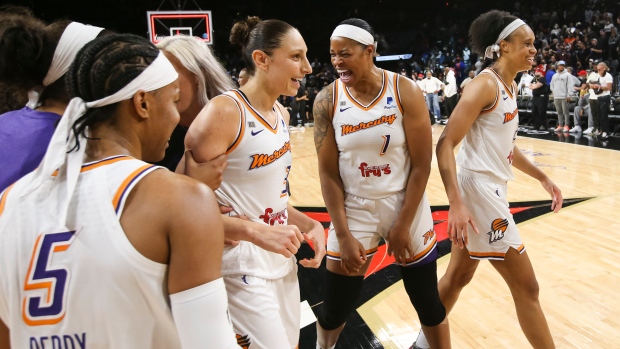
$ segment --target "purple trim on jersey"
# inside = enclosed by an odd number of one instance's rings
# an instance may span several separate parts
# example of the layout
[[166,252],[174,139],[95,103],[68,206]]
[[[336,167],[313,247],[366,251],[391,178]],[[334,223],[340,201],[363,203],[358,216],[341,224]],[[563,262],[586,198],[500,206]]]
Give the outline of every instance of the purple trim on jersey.
[[115,212],[118,214],[123,202],[124,202],[126,193],[129,188],[132,188],[132,185],[135,181],[140,179],[146,173],[144,172],[150,171],[157,167],[157,166],[153,165],[146,168],[140,172],[135,176],[129,182],[125,187],[115,208]]
[[8,112],[4,114],[0,115],[0,163],[2,167],[2,171],[0,171],[0,191],[2,191],[25,175],[37,168],[43,158],[55,129],[55,125],[61,116],[55,113],[47,112],[41,112],[25,107],[21,109]]

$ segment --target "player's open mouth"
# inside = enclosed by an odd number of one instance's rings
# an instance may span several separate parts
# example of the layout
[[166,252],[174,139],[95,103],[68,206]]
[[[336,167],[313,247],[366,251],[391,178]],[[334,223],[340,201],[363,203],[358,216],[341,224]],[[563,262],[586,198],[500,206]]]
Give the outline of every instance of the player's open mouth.
[[354,74],[350,71],[346,70],[339,70],[337,71],[340,77],[340,80],[345,83],[349,82],[351,80],[351,76]]

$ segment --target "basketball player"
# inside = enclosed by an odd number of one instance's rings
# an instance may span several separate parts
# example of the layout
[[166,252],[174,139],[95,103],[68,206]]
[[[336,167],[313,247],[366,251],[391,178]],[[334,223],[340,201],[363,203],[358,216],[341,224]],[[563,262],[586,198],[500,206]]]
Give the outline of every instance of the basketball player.
[[[515,144],[518,126],[518,111],[516,101],[517,86],[514,82],[517,73],[531,68],[536,52],[534,45],[535,38],[531,28],[522,21],[506,12],[493,10],[479,16],[470,26],[470,35],[473,47],[480,55],[485,55],[491,66],[481,72],[464,92],[449,123],[438,141],[437,152],[439,168],[450,204],[448,233],[453,243],[450,262],[446,273],[439,282],[440,297],[449,312],[453,307],[461,291],[471,280],[480,260],[488,260],[504,279],[509,287],[514,300],[520,325],[533,348],[554,348],[554,343],[538,299],[539,290],[534,271],[508,206],[506,188],[506,182],[514,178],[512,166],[538,180],[552,198],[551,210],[558,212],[562,205],[562,196],[559,188],[539,169],[526,158]],[[454,148],[462,141],[462,145],[455,162]],[[422,332],[417,341],[418,347],[424,347]],[[457,175],[456,165],[461,168]]]
[[[184,141],[188,128],[205,105],[214,97],[226,91],[233,89],[235,85],[228,75],[225,69],[213,54],[209,46],[199,38],[191,36],[170,36],[165,38],[156,45],[166,56],[171,62],[179,74],[180,98],[178,105],[180,120],[171,137],[164,159],[158,163],[172,171],[176,170],[185,152]],[[203,166],[208,168],[202,171],[209,175],[203,181],[213,190],[217,189],[222,179],[221,175],[226,165],[226,158],[224,154]],[[184,162],[178,172],[183,173]],[[187,156],[185,160],[191,160],[191,156]]]
[[376,67],[373,62],[377,46],[372,28],[363,20],[354,18],[343,21],[333,32],[330,42],[331,61],[341,77],[319,93],[315,102],[315,142],[319,163],[319,172],[323,196],[332,221],[328,236],[327,269],[323,310],[319,315],[317,325],[317,348],[333,349],[348,317],[353,310],[362,287],[364,276],[381,239],[388,242],[388,251],[400,266],[405,287],[412,303],[416,309],[423,327],[428,333],[434,348],[450,348],[449,328],[445,310],[440,300],[436,284],[436,241],[431,213],[425,190],[429,175],[432,152],[430,119],[422,92],[413,81]]
[[223,230],[214,195],[208,187],[194,180],[146,163],[162,159],[168,139],[179,120],[176,104],[179,100],[178,74],[163,54],[145,38],[124,34],[96,39],[82,49],[67,74],[67,83],[73,97],[55,132],[41,166],[2,193],[0,199],[0,347],[20,348],[204,348],[206,342],[213,348],[238,348],[227,313],[227,298],[220,270],[223,241]]
[[107,31],[102,28],[84,25],[80,23],[63,20],[48,25],[33,17],[27,8],[15,7],[23,11],[19,14],[15,10],[0,12],[0,82],[7,85],[29,92],[30,103],[21,109],[8,112],[0,116],[0,162],[3,166],[0,176],[0,190],[3,190],[23,176],[36,168],[42,159],[54,131],[54,127],[63,113],[69,101],[64,76],[77,52],[88,42],[100,35],[105,35]]
[[291,168],[291,150],[288,128],[289,115],[276,101],[280,95],[295,95],[304,76],[312,71],[306,56],[306,46],[299,32],[287,23],[277,20],[262,21],[256,16],[235,23],[230,34],[230,42],[240,46],[249,78],[244,86],[212,99],[190,127],[186,141],[186,148],[192,150],[197,162],[209,161],[223,154],[228,154],[228,164],[224,172],[224,179],[216,193],[219,203],[233,208],[231,214],[244,215],[252,222],[259,222],[270,231],[283,227],[296,232],[285,245],[289,253],[274,253],[249,241],[241,241],[237,246],[225,248],[222,270],[229,298],[229,310],[239,343],[243,347],[271,349],[295,348],[298,344],[300,317],[300,299],[294,255],[304,240],[314,240],[315,258],[299,262],[306,267],[318,268],[325,253],[325,235],[322,225],[296,210],[288,203],[287,178]]

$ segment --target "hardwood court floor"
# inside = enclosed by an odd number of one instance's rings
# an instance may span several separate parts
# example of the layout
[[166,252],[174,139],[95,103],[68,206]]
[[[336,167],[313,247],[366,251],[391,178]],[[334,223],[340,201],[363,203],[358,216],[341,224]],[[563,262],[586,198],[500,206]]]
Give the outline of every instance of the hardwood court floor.
[[[557,348],[620,348],[620,219],[620,151],[518,136],[516,144],[532,160],[561,188],[564,198],[592,198],[562,210],[557,214],[549,213],[519,224],[519,229],[535,269],[540,286],[540,299]],[[526,348],[530,346],[520,329],[509,290],[497,272],[487,262],[481,262],[473,281],[464,290],[450,317],[453,348]],[[409,348],[420,327],[416,314],[408,299],[401,282],[397,282],[359,308],[358,312],[385,348]],[[296,206],[324,206],[318,177],[317,160],[312,139],[313,127],[303,132],[291,132],[293,167],[290,175],[291,203]],[[515,170],[516,179],[508,185],[508,198],[510,202],[549,200],[549,196],[536,181]],[[448,205],[434,156],[427,192],[431,205]],[[450,256],[446,255],[439,262],[439,278],[445,273]],[[434,146],[444,127],[436,124],[433,128],[433,140]],[[314,343],[300,343],[300,348],[314,348]],[[370,344],[367,348],[378,347]]]

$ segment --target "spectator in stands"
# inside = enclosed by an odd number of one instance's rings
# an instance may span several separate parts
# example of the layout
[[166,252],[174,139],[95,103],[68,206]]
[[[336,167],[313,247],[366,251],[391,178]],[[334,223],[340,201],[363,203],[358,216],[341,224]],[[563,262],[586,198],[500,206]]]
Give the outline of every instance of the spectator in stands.
[[574,89],[579,92],[579,99],[575,107],[574,112],[574,127],[568,132],[573,133],[581,133],[582,131],[580,118],[585,114],[588,116],[588,128],[583,132],[589,134],[593,131],[593,123],[591,110],[588,102],[589,98],[586,81],[587,73],[584,69],[578,72],[578,84],[575,84]]
[[606,63],[602,62],[597,65],[597,70],[599,77],[598,81],[590,84],[590,86],[594,92],[594,93],[598,95],[598,114],[601,134],[600,135],[602,139],[607,139],[610,131],[609,117],[608,116],[610,109],[611,96],[610,95],[613,83],[613,79],[608,71],[610,71]]
[[475,64],[476,69],[475,71],[475,75],[478,75],[482,69],[482,68],[484,64],[484,56],[481,56],[477,62]]
[[589,98],[588,100],[592,116],[593,124],[593,129],[589,132],[587,130],[582,133],[585,135],[591,134],[594,135],[598,135],[600,130],[599,119],[598,96],[594,91],[591,84],[596,84],[599,80],[599,76],[597,71],[593,70],[588,76],[586,82],[586,86],[588,89],[588,94]]
[[446,67],[444,69],[445,76],[444,85],[444,92],[445,100],[444,98],[446,117],[449,118],[452,112],[456,106],[458,97],[457,92],[458,87],[457,85],[454,68]]
[[559,132],[563,131],[568,133],[570,129],[570,113],[568,109],[568,101],[573,90],[574,83],[570,74],[566,70],[566,63],[563,61],[559,61],[557,65],[557,73],[552,76],[550,88],[553,95],[555,108],[557,112],[558,122],[555,132]]
[[305,132],[306,116],[306,104],[309,99],[307,90],[305,89],[304,84],[301,84],[296,95],[291,102],[292,113],[290,115],[290,125],[289,130],[294,131],[298,130],[301,132]]
[[532,91],[529,87],[534,78],[535,77],[529,73],[531,72],[527,71],[522,73],[518,86],[519,88],[519,94],[522,96],[527,96],[531,97],[532,95]]
[[426,100],[428,108],[432,111],[437,122],[441,119],[441,114],[439,104],[439,92],[444,89],[444,84],[438,79],[434,77],[431,71],[426,71],[426,79],[421,80],[420,85],[422,89],[426,94]]
[[535,71],[534,81],[528,86],[532,91],[533,96],[532,101],[532,114],[534,121],[534,131],[547,131],[548,129],[547,114],[546,116],[548,97],[548,87],[543,69],[537,68]]
[[[460,86],[461,90],[464,90],[465,86],[475,77],[475,71],[473,70],[469,70],[469,73],[467,78],[462,82]],[[462,94],[462,91],[461,92]]]
[[591,60],[596,61],[601,60],[603,56],[603,43],[601,42],[596,38],[592,38],[591,41],[590,56],[589,56]]
[[547,85],[550,85],[552,78],[556,73],[556,69],[554,64],[548,62],[545,76],[547,81]]
[[618,45],[620,41],[620,36],[617,31],[616,27],[612,27],[610,31],[610,35],[608,39],[608,48],[609,54],[608,56],[611,61],[616,60],[618,60],[619,56],[618,49]]

